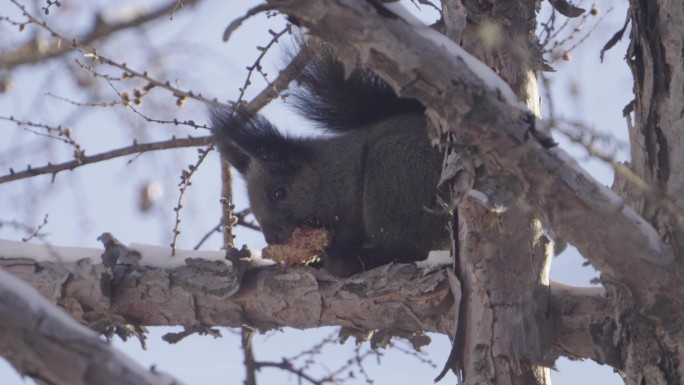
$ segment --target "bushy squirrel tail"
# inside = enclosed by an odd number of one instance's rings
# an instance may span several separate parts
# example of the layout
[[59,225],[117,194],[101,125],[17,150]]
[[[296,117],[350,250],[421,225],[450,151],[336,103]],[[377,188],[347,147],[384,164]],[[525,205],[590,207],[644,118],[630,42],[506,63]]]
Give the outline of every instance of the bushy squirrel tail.
[[332,131],[344,131],[363,127],[374,122],[396,115],[408,113],[422,114],[425,109],[417,100],[398,97],[387,83],[371,70],[358,66],[346,77],[343,64],[336,59],[331,49],[324,44],[310,41],[302,44],[307,44],[312,56],[308,64],[295,78],[290,97],[297,112],[304,117],[316,123],[322,128]]

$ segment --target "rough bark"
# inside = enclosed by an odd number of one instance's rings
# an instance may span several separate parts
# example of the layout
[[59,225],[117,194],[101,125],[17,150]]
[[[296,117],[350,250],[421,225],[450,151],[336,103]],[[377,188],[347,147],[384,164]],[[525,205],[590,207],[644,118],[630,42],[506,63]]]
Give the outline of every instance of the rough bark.
[[394,330],[398,332],[436,332],[453,336],[453,327],[449,315],[453,313],[453,301],[447,295],[449,289],[444,268],[421,272],[414,265],[393,265],[378,269],[345,280],[334,277],[323,271],[310,268],[288,268],[286,272],[270,267],[250,271],[243,278],[238,292],[233,295],[235,283],[230,264],[218,261],[189,260],[188,265],[168,270],[142,266],[116,265],[108,278],[108,269],[100,264],[93,265],[87,259],[76,263],[37,262],[25,259],[0,259],[0,266],[37,288],[46,297],[66,310],[79,321],[91,325],[97,325],[108,319],[118,320],[137,325],[154,326],[165,325],[238,327],[248,325],[259,330],[269,330],[288,326],[301,329],[325,326],[341,326],[364,330]]
[[609,365],[618,370],[622,370],[624,366],[621,355],[620,342],[614,338],[617,327],[614,317],[615,308],[612,296],[606,294],[604,288],[597,287],[587,288],[578,288],[552,281],[549,302],[549,314],[553,327],[550,356],[545,358],[544,362],[553,363],[557,356],[563,356],[573,359],[591,358],[598,363]]
[[220,165],[221,169],[221,190],[221,203],[223,210],[221,218],[221,226],[224,242],[224,249],[228,250],[234,247],[234,240],[233,227],[236,222],[233,213],[234,206],[232,189],[233,185],[232,171],[229,163],[225,159],[221,159]]
[[548,271],[550,264],[551,243],[543,236],[540,222],[515,209],[503,216],[488,211],[476,203],[469,201],[460,206],[464,244],[461,253],[461,266],[466,286],[467,316],[465,326],[464,351],[464,375],[466,384],[490,383],[495,384],[549,384],[548,370],[540,366],[549,352],[552,331],[547,312],[549,289]]
[[34,378],[41,383],[60,385],[85,385],[89,384],[116,385],[163,385],[180,384],[180,382],[162,374],[145,369],[117,352],[94,332],[79,324],[41,296],[35,289],[0,268],[0,350],[5,358],[21,373]]
[[676,1],[630,1],[631,40],[627,55],[627,62],[633,75],[635,100],[627,109],[631,155],[630,168],[641,181],[637,183],[618,173],[614,188],[631,203],[643,218],[656,228],[662,240],[672,248],[676,258],[669,267],[676,275],[676,280],[659,282],[657,277],[650,277],[650,281],[660,286],[651,289],[652,301],[646,307],[634,296],[633,289],[608,280],[605,284],[615,293],[619,335],[622,346],[626,384],[671,384],[684,382],[684,316],[681,303],[671,301],[673,297],[682,295],[681,275],[684,240],[684,220],[682,216],[684,205],[684,151],[680,148],[684,137],[684,54],[683,50],[684,32],[681,21],[684,17],[684,3]]
[[[459,269],[464,283],[465,317],[460,317],[458,326],[464,328],[460,344],[465,384],[493,383],[498,384],[550,384],[549,371],[540,365],[549,351],[552,324],[547,317],[550,258],[552,254],[549,240],[542,234],[541,223],[516,204],[509,205],[504,213],[492,213],[473,200],[467,200],[459,208],[463,246],[460,253]],[[500,1],[489,6],[471,2],[465,2],[466,27],[461,37],[463,47],[500,75],[535,115],[540,114],[536,79],[541,60],[534,33],[536,26],[536,1]],[[505,178],[488,178],[488,189],[497,192],[499,199],[514,201]],[[483,189],[476,180],[474,188]],[[480,174],[486,174],[488,170],[480,170]]]
[[[214,261],[192,261],[186,266],[170,269],[124,265],[115,265],[111,287],[103,291],[102,275],[109,270],[101,264],[92,264],[87,260],[71,263],[39,262],[26,259],[3,259],[0,254],[0,267],[25,281],[79,322],[101,330],[104,322],[153,326],[183,325],[189,328],[218,326],[237,327],[249,325],[264,331],[284,327],[310,328],[332,325],[364,330],[384,330],[403,335],[427,332],[454,335],[453,315],[455,311],[453,297],[450,293],[446,266],[424,270],[412,265],[393,265],[377,269],[346,279],[341,279],[311,268],[293,268],[283,271],[270,267],[251,270],[243,279],[240,291],[231,297],[233,280],[226,280],[228,265],[221,266]],[[612,305],[602,290],[579,289],[552,282],[548,318],[560,332],[552,336],[551,347],[545,360],[551,362],[560,354],[607,362],[599,351],[610,351],[613,342],[595,331],[612,322]],[[0,301],[12,293],[0,292]]]

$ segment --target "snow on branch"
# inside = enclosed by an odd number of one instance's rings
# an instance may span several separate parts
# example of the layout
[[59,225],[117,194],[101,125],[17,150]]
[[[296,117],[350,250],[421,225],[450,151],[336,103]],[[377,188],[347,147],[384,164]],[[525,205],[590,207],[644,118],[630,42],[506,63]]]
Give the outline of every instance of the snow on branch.
[[639,299],[653,300],[653,294],[661,289],[663,284],[675,284],[672,249],[662,242],[657,232],[618,196],[592,178],[562,149],[545,147],[533,139],[535,131],[544,131],[545,123],[536,118],[519,103],[511,100],[510,89],[505,82],[453,42],[428,27],[411,24],[397,17],[380,14],[366,1],[352,0],[343,2],[295,1],[270,2],[276,8],[337,49],[340,58],[355,58],[381,75],[401,95],[418,99],[426,106],[432,123],[443,132],[450,131],[478,146],[490,174],[507,174],[514,179],[519,201],[557,234],[571,243],[606,277],[627,284]]
[[0,266],[31,284],[52,301],[64,308],[79,321],[92,325],[101,325],[103,320],[116,319],[147,326],[163,325],[240,327],[247,324],[261,331],[288,326],[302,329],[333,325],[366,330],[399,330],[405,332],[434,332],[453,335],[453,324],[450,320],[454,310],[444,267],[437,265],[390,265],[346,279],[335,277],[324,271],[306,267],[283,270],[274,267],[254,268],[241,276],[230,261],[224,260],[225,251],[191,251],[177,250],[176,256],[171,257],[171,248],[137,245],[125,246],[102,235],[107,250],[68,248],[4,241],[0,241]]
[[[247,325],[262,331],[281,327],[310,328],[325,326],[342,326],[349,330],[380,330],[386,334],[404,336],[433,332],[454,336],[453,316],[456,311],[447,276],[448,266],[434,259],[414,264],[396,264],[384,266],[349,278],[334,277],[324,271],[306,267],[282,269],[271,266],[254,267],[238,279],[231,263],[223,259],[224,251],[179,251],[172,259],[169,247],[111,244],[104,249],[59,247],[0,240],[0,267],[27,282],[77,320],[101,332],[131,324],[137,326],[182,325],[188,330],[208,330],[214,326],[237,327]],[[605,363],[606,352],[614,348],[607,337],[595,347],[596,330],[604,330],[608,336],[612,325],[610,303],[601,290],[574,288],[552,283],[549,315],[556,327],[552,341],[552,350],[546,355],[551,363],[559,355],[589,358]],[[0,286],[0,331],[15,316],[7,317],[5,303],[18,286]],[[9,341],[0,333],[0,348]],[[114,238],[101,237],[110,242]]]

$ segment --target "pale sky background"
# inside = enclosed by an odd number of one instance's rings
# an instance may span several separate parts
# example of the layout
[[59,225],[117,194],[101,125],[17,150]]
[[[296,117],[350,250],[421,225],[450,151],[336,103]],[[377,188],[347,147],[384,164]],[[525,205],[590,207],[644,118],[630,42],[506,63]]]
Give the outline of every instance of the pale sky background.
[[[118,159],[59,174],[52,185],[49,176],[0,185],[0,222],[16,221],[37,226],[48,213],[47,241],[57,245],[100,247],[96,236],[106,231],[114,233],[121,241],[165,245],[170,242],[180,169],[195,161],[196,150],[187,149]],[[227,2],[209,0],[187,13],[181,12],[146,29],[114,35],[104,44],[98,42],[98,51],[164,79],[179,80],[181,87],[224,100],[235,100],[249,65],[259,53],[254,47],[269,42],[268,28],[282,29],[282,18],[255,17],[244,23],[227,44],[220,39],[226,25],[256,2]],[[132,113],[118,115],[115,108],[96,108],[87,112],[45,94],[50,93],[78,101],[117,100],[115,92],[100,79],[98,95],[87,95],[74,87],[63,71],[60,61],[38,66],[25,66],[11,73],[15,90],[0,95],[0,115],[56,125],[73,125],[75,137],[91,155],[130,143],[132,136],[143,142],[166,139],[170,131],[180,135],[203,135],[207,132],[146,122]],[[598,63],[601,46],[623,25],[626,5],[620,2],[620,8],[612,11],[590,38],[572,53],[573,61],[553,64],[557,72],[549,75],[557,114],[583,122],[626,142],[626,127],[621,110],[632,98],[631,77],[624,61],[626,41],[609,51],[603,64]],[[224,339],[192,336],[175,345],[167,345],[159,336],[175,328],[152,328],[145,352],[136,341],[124,343],[116,339],[113,344],[141,364],[172,374],[187,384],[241,384],[244,377],[239,335],[235,330],[222,329]],[[179,247],[190,248],[220,219],[218,154],[213,153],[195,177],[184,202]],[[449,353],[448,337],[433,334],[433,343],[424,350],[439,368],[434,368],[400,352],[385,350],[379,367],[372,358],[365,367],[376,384],[431,384]],[[70,147],[33,136],[5,121],[0,121],[0,175],[10,168],[22,170],[30,159],[33,166],[70,160]],[[336,331],[335,327],[303,331],[289,329],[255,337],[254,348],[257,360],[277,361],[305,350]],[[622,384],[610,368],[587,362],[571,362],[562,358],[552,374],[553,384]],[[553,261],[551,278],[575,285],[585,285],[598,274],[589,267],[582,267],[582,259],[572,248]],[[68,37],[90,24],[78,11],[83,3],[64,0],[62,8],[52,8],[47,21]],[[189,119],[206,123],[204,107],[189,101],[184,109],[170,108],[164,112],[151,112],[156,99],[145,100],[141,109],[157,119]],[[558,134],[554,135],[561,145],[581,160],[590,172],[606,186],[612,183],[612,171],[598,161],[585,159],[583,150],[571,146]],[[344,345],[330,345],[322,357],[319,372],[334,368],[353,356],[354,346],[350,340]],[[151,210],[143,214],[136,208],[139,188],[148,182],[159,182],[164,195]],[[98,7],[105,17],[118,18],[149,2],[101,0]],[[297,133],[303,122],[278,104],[268,107],[267,114],[277,125]],[[32,27],[20,35],[13,26],[0,22],[0,51],[13,41],[28,38]],[[257,377],[262,384],[288,384],[298,382],[277,370],[264,368]],[[34,383],[20,378],[4,360],[0,359],[0,385]],[[256,250],[264,245],[261,235],[249,230],[238,231],[236,244],[246,243]],[[0,13],[22,21],[14,5],[7,0],[0,1]],[[26,235],[6,225],[0,227],[0,238],[17,240]],[[243,187],[237,186],[238,210],[246,207]],[[203,248],[216,250],[220,245],[220,236],[214,236]],[[598,1],[598,7],[604,14],[613,1]],[[72,61],[79,56],[73,53],[68,60],[71,69],[82,72]],[[175,104],[167,95],[157,98],[158,103]],[[278,54],[271,54],[266,62],[278,65]],[[248,96],[259,91],[263,83],[255,82]],[[441,384],[455,384],[455,377],[450,374]],[[120,91],[131,91],[133,85],[116,85]],[[346,384],[365,384],[361,377]],[[277,73],[272,67],[268,71],[273,79]]]

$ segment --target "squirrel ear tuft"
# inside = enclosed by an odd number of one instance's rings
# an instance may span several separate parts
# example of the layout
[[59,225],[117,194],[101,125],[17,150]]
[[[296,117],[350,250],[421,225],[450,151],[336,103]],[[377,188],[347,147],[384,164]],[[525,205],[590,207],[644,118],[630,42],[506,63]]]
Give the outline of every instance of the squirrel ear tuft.
[[212,130],[221,154],[242,174],[246,173],[251,162],[258,162],[270,172],[280,174],[290,174],[297,171],[306,160],[311,152],[306,140],[284,136],[272,123],[262,116],[249,113],[242,108],[232,110],[224,109],[211,109]]

